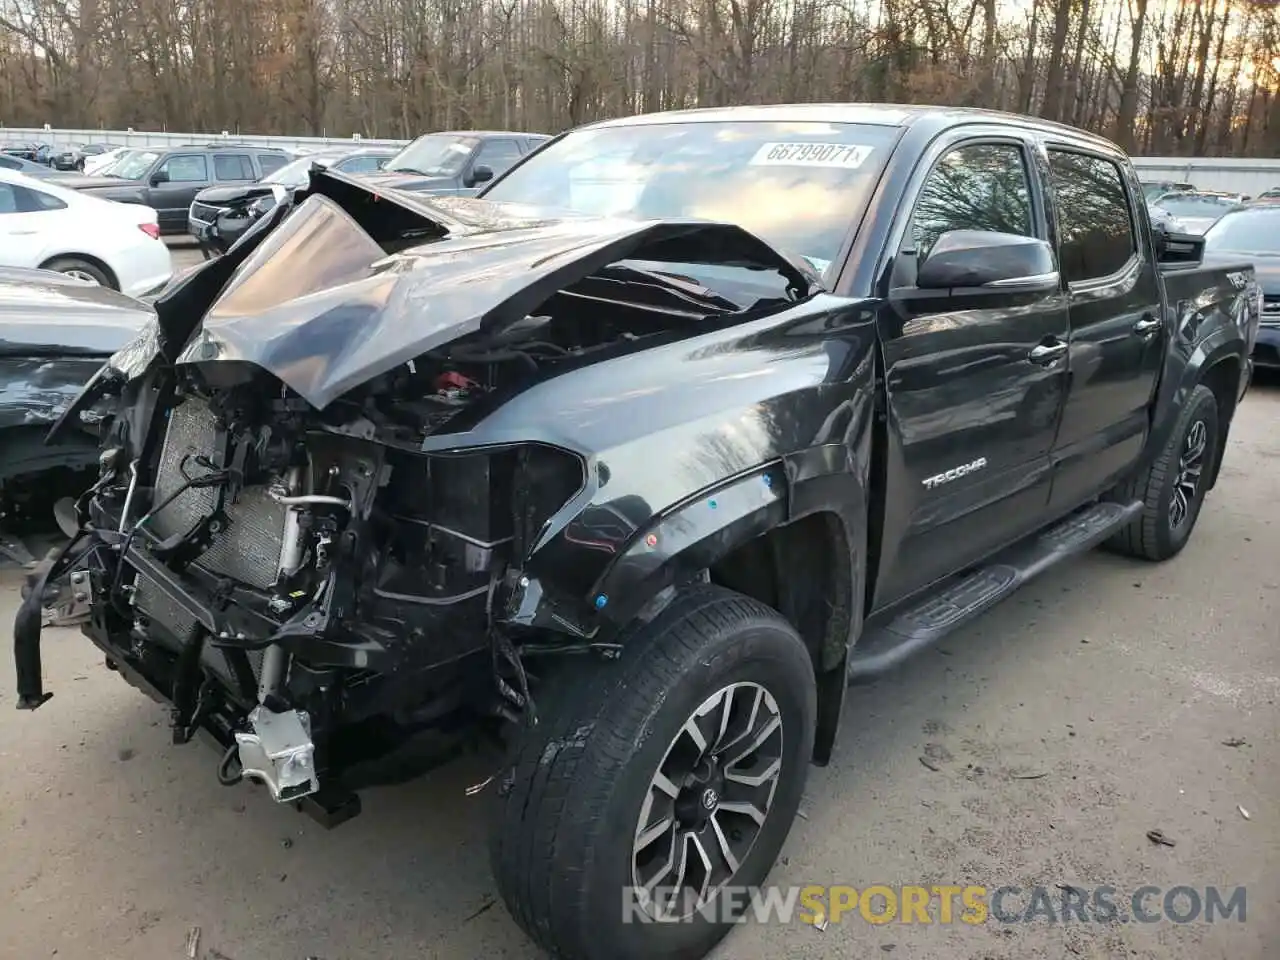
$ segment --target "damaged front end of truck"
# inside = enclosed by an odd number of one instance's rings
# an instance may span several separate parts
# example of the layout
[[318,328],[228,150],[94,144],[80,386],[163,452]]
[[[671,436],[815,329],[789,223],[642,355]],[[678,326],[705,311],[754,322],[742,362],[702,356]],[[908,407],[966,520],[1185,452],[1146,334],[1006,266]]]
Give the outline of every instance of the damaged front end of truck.
[[[258,779],[277,801],[298,802],[323,822],[336,823],[358,811],[357,789],[410,777],[453,755],[478,729],[529,722],[532,697],[526,659],[537,653],[609,652],[612,632],[642,599],[599,593],[602,572],[667,499],[633,489],[634,512],[595,495],[610,473],[586,400],[576,404],[570,426],[551,383],[575,383],[606,362],[613,391],[650,388],[616,381],[624,359],[756,316],[788,310],[819,290],[813,273],[738,228],[721,224],[553,218],[478,201],[383,196],[339,174],[317,172],[292,206],[271,211],[228,252],[172,284],[155,303],[156,321],[105,364],[54,429],[55,434],[91,405],[112,410],[103,423],[99,476],[77,504],[79,531],[62,552],[46,561],[14,625],[19,707],[35,710],[50,697],[41,678],[39,597],[48,585],[74,575],[87,594],[90,616],[83,628],[113,669],[170,706],[174,742],[209,733],[220,744],[219,780]],[[778,277],[776,295],[729,296],[651,265],[666,262],[741,268]],[[628,417],[627,408],[602,406],[598,417]]]

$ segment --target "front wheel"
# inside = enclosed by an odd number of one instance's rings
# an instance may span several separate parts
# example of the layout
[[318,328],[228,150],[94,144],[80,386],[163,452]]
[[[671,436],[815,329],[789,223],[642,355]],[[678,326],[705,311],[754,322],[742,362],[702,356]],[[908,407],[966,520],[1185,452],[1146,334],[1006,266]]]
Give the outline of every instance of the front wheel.
[[816,716],[816,691],[812,660],[795,630],[776,612],[749,598],[709,585],[678,598],[654,620],[630,630],[619,663],[575,664],[552,681],[558,692],[543,694],[539,723],[523,737],[503,784],[491,854],[498,887],[516,921],[540,946],[562,960],[698,960],[712,949],[749,905],[744,895],[720,896],[727,889],[755,888],[764,882],[796,817],[812,754]]
[[1121,487],[1116,496],[1128,502],[1139,500],[1144,504],[1143,511],[1131,525],[1118,533],[1107,544],[1110,549],[1131,556],[1156,561],[1169,559],[1181,551],[1189,539],[1203,504],[1212,470],[1220,453],[1218,408],[1215,396],[1207,386],[1198,385],[1191,393],[1164,448],[1147,469]]

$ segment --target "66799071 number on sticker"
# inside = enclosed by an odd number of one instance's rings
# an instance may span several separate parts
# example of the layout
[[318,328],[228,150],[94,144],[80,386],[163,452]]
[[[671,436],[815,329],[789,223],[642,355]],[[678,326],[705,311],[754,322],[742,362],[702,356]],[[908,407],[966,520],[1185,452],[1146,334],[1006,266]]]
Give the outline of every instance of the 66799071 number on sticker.
[[760,147],[749,162],[754,166],[799,166],[829,168],[855,169],[861,166],[872,152],[872,148],[863,145],[815,142],[767,142]]

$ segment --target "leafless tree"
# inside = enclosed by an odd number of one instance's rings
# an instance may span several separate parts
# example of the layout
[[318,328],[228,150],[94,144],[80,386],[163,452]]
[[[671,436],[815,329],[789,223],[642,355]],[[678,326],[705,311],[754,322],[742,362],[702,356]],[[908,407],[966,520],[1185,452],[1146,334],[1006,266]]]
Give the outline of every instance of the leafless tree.
[[9,126],[89,127],[408,137],[434,129],[492,127],[554,132],[598,118],[658,109],[761,102],[855,100],[946,103],[1027,112],[1097,130],[1139,154],[1275,156],[1280,152],[1280,10],[1263,0],[719,0],[216,0],[0,0],[0,122]]

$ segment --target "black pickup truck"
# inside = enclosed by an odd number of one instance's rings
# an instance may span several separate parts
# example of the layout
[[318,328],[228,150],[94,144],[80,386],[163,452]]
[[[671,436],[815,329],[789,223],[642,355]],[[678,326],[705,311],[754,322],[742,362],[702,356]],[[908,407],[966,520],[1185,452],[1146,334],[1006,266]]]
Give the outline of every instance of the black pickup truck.
[[313,171],[307,188],[262,217],[228,254],[190,271],[155,301],[156,322],[98,372],[52,433],[91,407],[107,411],[99,479],[78,505],[79,535],[44,564],[14,625],[19,706],[43,706],[38,599],[46,585],[75,572],[91,607],[85,631],[111,668],[170,707],[174,742],[210,734],[222,784],[254,780],[330,825],[358,812],[358,790],[417,774],[485,735],[508,751],[474,793],[494,808],[492,862],[501,894],[523,929],[559,958],[700,958],[731,928],[733,904],[720,890],[763,883],[795,818],[810,764],[829,762],[847,690],[970,620],[1052,565],[1098,544],[1152,562],[1182,551],[1218,474],[1233,416],[1248,384],[1260,299],[1250,264],[1200,265],[1200,239],[1152,232],[1134,168],[1113,144],[1070,128],[999,113],[909,107],[816,104],[693,111],[616,120],[570,131],[512,168],[477,199],[379,192],[341,173]]

